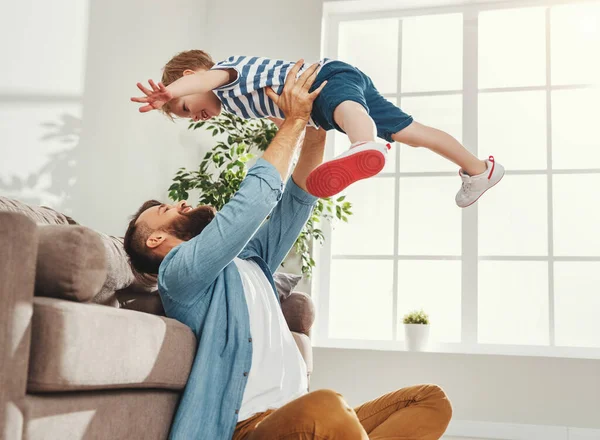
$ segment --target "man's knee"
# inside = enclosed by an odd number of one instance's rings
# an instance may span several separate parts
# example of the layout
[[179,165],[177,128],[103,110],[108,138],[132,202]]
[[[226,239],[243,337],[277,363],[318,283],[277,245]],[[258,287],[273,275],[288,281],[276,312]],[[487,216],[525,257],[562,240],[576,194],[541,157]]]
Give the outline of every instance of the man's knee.
[[309,395],[311,399],[317,404],[325,408],[331,409],[335,409],[352,410],[347,404],[344,399],[342,395],[333,390],[327,389],[322,389],[313,392]]
[[323,417],[317,424],[322,433],[330,433],[331,438],[337,439],[360,440],[368,438],[354,410],[348,405],[340,394],[332,390],[323,389],[311,393],[311,397],[318,403],[319,409]]
[[451,420],[453,411],[451,403],[447,395],[443,389],[439,386],[434,384],[428,384],[423,386],[426,387],[426,392],[425,396],[423,400],[429,401],[429,404],[435,408],[439,414],[440,419],[443,419],[447,424]]

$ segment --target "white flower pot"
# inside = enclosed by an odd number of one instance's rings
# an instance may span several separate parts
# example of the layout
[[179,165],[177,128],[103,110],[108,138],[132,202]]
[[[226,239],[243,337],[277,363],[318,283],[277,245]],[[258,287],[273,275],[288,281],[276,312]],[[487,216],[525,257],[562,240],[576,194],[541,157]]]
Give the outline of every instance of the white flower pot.
[[406,349],[412,351],[423,351],[427,348],[429,340],[429,333],[430,325],[420,324],[404,324],[405,332],[405,337]]

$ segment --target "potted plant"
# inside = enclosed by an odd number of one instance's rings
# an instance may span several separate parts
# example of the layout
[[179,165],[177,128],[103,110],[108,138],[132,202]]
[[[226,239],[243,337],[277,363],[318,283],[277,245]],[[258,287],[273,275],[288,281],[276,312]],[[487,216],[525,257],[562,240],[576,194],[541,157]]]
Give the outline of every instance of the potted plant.
[[403,320],[405,331],[406,350],[417,351],[424,351],[428,345],[429,335],[429,317],[422,309],[420,310],[412,311],[404,316]]
[[[246,120],[225,112],[209,121],[190,122],[189,129],[205,129],[217,139],[216,145],[207,152],[197,169],[190,170],[182,168],[177,172],[169,189],[169,197],[174,201],[187,200],[192,190],[196,190],[200,193],[198,204],[210,204],[218,210],[234,195],[247,173],[249,163],[265,150],[275,136],[278,129],[272,122],[263,119],[255,120]],[[294,250],[301,260],[302,274],[310,277],[315,263],[311,254],[311,245],[313,240],[322,245],[325,237],[320,227],[323,219],[333,223],[337,221],[348,222],[348,217],[352,215],[350,202],[345,201],[345,196],[331,198],[319,199],[312,214],[295,243]]]

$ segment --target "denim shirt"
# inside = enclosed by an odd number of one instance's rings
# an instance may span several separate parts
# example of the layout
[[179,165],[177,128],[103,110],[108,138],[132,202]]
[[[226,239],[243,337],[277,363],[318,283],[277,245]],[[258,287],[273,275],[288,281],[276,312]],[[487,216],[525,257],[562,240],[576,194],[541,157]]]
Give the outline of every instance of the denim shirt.
[[160,265],[158,281],[159,291],[167,316],[176,319],[189,326],[197,337],[198,348],[189,377],[172,424],[169,438],[176,440],[225,440],[232,439],[248,376],[243,373],[251,371],[252,343],[249,318],[242,282],[233,258],[252,259],[261,267],[276,293],[272,275],[288,253],[311,214],[317,198],[305,192],[290,179],[285,187],[279,173],[273,165],[261,158],[249,171],[238,191],[198,236],[172,249]]

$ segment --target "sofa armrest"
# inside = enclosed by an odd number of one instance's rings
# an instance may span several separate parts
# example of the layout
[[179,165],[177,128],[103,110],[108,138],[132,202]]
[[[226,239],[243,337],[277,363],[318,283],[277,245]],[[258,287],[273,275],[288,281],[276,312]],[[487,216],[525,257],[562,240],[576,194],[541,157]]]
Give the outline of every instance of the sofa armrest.
[[310,338],[306,335],[300,333],[292,332],[292,335],[297,345],[301,355],[306,365],[307,371],[307,378],[309,385],[309,391],[310,389],[310,377],[313,371],[313,351],[311,342]]
[[0,307],[0,424],[4,429],[5,438],[22,439],[23,419],[20,404],[26,393],[31,335],[32,304],[34,292],[36,263],[38,247],[38,232],[35,223],[22,214],[7,212],[0,212],[0,283],[0,295],[2,299],[2,307]]

